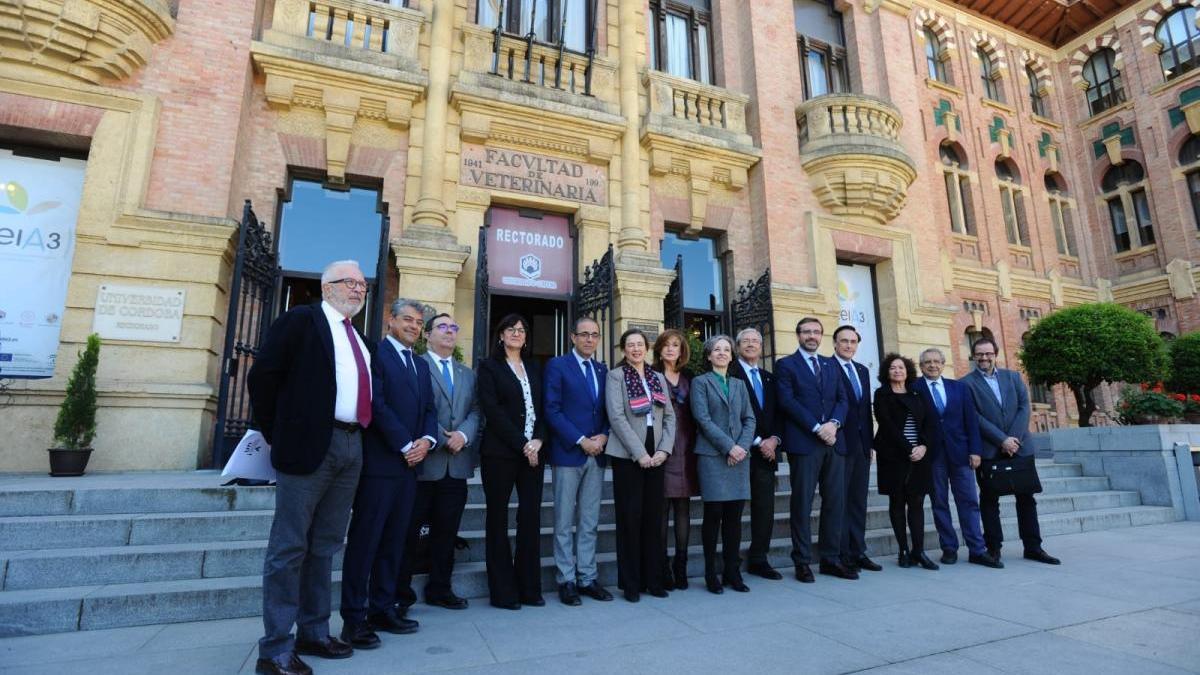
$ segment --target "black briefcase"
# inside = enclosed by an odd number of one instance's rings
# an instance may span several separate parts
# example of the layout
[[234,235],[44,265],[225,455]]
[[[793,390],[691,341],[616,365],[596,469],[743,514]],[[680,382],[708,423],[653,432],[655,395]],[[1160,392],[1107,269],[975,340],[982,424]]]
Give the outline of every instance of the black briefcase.
[[1030,495],[1042,492],[1042,487],[1036,469],[1035,456],[1017,456],[982,461],[980,469],[983,484],[989,492],[998,495]]

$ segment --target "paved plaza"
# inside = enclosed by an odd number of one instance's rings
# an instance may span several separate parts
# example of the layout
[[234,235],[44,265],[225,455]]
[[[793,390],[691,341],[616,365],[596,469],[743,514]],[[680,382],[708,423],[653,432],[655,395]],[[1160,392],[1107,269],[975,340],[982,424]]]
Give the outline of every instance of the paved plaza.
[[[802,585],[790,577],[774,583],[749,576],[750,594],[709,595],[699,583],[662,601],[645,595],[641,603],[587,601],[579,608],[564,607],[548,592],[547,606],[511,612],[492,608],[477,598],[468,610],[457,612],[418,605],[410,615],[422,622],[420,633],[408,636],[383,635],[384,646],[343,661],[308,660],[318,673],[403,673],[440,671],[482,673],[789,673],[1030,673],[1135,674],[1200,672],[1200,522],[1168,524],[1049,537],[1045,548],[1065,562],[1060,568],[1022,561],[1018,544],[1006,546],[1006,570],[997,571],[961,563],[936,572],[899,568],[888,558],[883,573],[865,573],[857,583],[819,576],[815,584]],[[261,621],[256,618],[113,629],[0,640],[0,672],[26,674],[253,673]]]

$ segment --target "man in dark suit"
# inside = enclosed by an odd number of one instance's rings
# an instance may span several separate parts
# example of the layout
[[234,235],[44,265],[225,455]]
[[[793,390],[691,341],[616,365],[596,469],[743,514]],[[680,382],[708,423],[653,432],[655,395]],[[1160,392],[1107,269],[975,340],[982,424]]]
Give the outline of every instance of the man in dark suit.
[[425,603],[450,609],[466,609],[469,601],[453,593],[451,582],[454,563],[454,547],[468,496],[467,479],[471,478],[478,463],[478,447],[482,416],[475,390],[475,372],[453,358],[459,327],[451,315],[441,312],[427,322],[427,351],[424,356],[430,368],[437,419],[439,444],[422,462],[417,477],[416,495],[405,554],[396,593],[405,607],[415,601],[416,596],[411,587],[415,551],[421,528],[428,524],[428,550],[429,572],[424,591]]
[[847,449],[845,472],[846,507],[842,555],[843,563],[851,570],[881,571],[882,567],[868,557],[865,539],[868,492],[872,442],[874,433],[868,368],[853,360],[862,338],[853,325],[841,325],[833,333],[835,355],[833,359],[837,363],[848,403],[844,432]]
[[341,638],[358,648],[373,648],[380,644],[374,629],[400,635],[417,631],[418,623],[395,612],[396,592],[416,491],[416,469],[436,442],[437,422],[428,362],[411,351],[423,331],[423,304],[399,298],[392,305],[387,325],[389,333],[377,348],[374,371],[374,423],[365,438],[362,477],[355,500],[344,559],[340,612],[344,622]]
[[979,466],[982,452],[979,430],[979,422],[973,395],[964,383],[941,376],[946,361],[942,351],[934,347],[920,353],[919,366],[923,375],[915,385],[932,419],[935,433],[931,440],[932,509],[942,551],[942,564],[953,564],[957,562],[959,544],[950,512],[949,501],[952,491],[964,540],[968,548],[968,562],[998,569],[1004,565],[988,553],[983,540],[974,470]]
[[[322,303],[290,309],[271,325],[247,378],[255,424],[271,446],[271,461],[278,474],[274,517],[265,557],[263,577],[263,618],[265,634],[260,641],[256,672],[283,675],[312,673],[296,653],[328,658],[347,658],[353,654],[353,647],[329,635],[332,558],[342,544],[362,464],[362,429],[373,423],[371,348],[349,322],[363,307],[367,286],[357,261],[340,261],[330,264],[321,275]],[[291,632],[294,624],[298,628],[295,640]]]
[[796,331],[800,345],[796,352],[780,360],[775,372],[779,396],[778,405],[783,417],[783,446],[788,455],[791,487],[790,517],[793,558],[797,580],[812,584],[811,512],[815,490],[819,483],[822,497],[820,516],[819,569],[821,573],[852,580],[859,574],[842,564],[841,557],[845,503],[845,484],[844,471],[847,448],[842,427],[848,411],[848,402],[837,362],[817,354],[823,335],[823,326],[818,318],[806,317],[797,322]]
[[588,317],[581,317],[575,321],[572,333],[573,351],[548,361],[544,376],[544,408],[550,432],[549,449],[552,468],[555,512],[554,527],[554,551],[560,600],[567,605],[581,605],[580,593],[601,601],[612,601],[612,595],[597,582],[596,544],[605,466],[604,450],[609,430],[606,408],[605,388],[606,368],[594,358],[600,335],[598,322]]
[[[997,368],[995,362],[998,352],[996,344],[991,338],[982,337],[971,346],[976,369],[961,380],[971,388],[979,415],[979,423],[982,440],[983,459],[990,460],[998,457],[1033,456],[1036,450],[1029,429],[1030,407],[1028,392],[1019,374],[1010,370]],[[1016,506],[1019,534],[1024,546],[1024,558],[1056,566],[1060,560],[1046,553],[1042,547],[1035,499],[1032,494],[1016,495]],[[981,475],[976,474],[980,481],[980,505],[984,539],[989,553],[999,561],[1003,535],[999,511],[999,496],[988,490]]]
[[767,557],[774,523],[775,486],[781,440],[775,426],[775,417],[777,402],[775,375],[762,368],[763,337],[755,328],[745,328],[738,332],[735,340],[738,357],[728,368],[728,375],[745,381],[756,422],[755,437],[750,450],[750,497],[751,537],[747,557],[747,572],[771,580],[782,579],[782,575],[770,565]]

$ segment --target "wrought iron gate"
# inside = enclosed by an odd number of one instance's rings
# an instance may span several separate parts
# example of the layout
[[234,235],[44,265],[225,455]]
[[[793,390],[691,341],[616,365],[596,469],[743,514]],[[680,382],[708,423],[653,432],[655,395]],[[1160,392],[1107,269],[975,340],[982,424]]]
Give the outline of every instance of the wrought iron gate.
[[613,308],[615,277],[613,248],[610,244],[605,254],[585,269],[583,283],[577,282],[571,319],[572,325],[578,317],[589,316],[597,322],[601,333],[600,350],[607,350],[609,367],[614,363],[617,345],[616,323]]
[[683,273],[682,255],[677,255],[674,268],[675,276],[664,299],[664,328],[681,330],[684,328]]
[[769,267],[759,278],[741,285],[738,289],[735,299],[730,303],[730,322],[732,331],[739,331],[744,328],[755,328],[763,335],[763,357],[769,365],[773,365],[775,354],[775,347],[773,339],[773,306],[771,296],[771,282]]
[[224,465],[232,451],[252,423],[247,378],[265,333],[273,317],[273,307],[279,275],[278,258],[272,242],[272,236],[255,215],[248,199],[245,203],[240,229],[232,283],[229,290],[229,308],[226,324],[226,333],[222,358],[216,422],[213,438],[212,467],[218,468]]
[[489,305],[490,301],[487,250],[487,239],[488,223],[479,228],[477,252],[477,265],[475,281],[475,314],[473,335],[472,362],[476,367],[487,356],[491,338],[489,331]]

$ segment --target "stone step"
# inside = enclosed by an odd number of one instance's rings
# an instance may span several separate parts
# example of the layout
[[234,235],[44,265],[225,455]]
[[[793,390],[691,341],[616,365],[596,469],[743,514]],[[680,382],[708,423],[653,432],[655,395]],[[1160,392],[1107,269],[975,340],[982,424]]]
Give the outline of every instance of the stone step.
[[[214,541],[241,541],[265,538],[271,524],[272,510],[225,510],[210,512],[142,513],[134,514],[20,516],[0,517],[0,551],[101,546],[144,545]],[[1105,491],[1110,486],[1106,477],[1056,477],[1043,479],[1044,496]],[[468,503],[461,529],[482,529],[485,509],[481,500]],[[552,515],[552,489],[543,489],[543,521]],[[777,509],[785,508],[789,494],[786,486],[776,493]],[[886,500],[871,487],[868,504],[879,506],[886,504]],[[609,480],[604,499],[611,504],[611,484]],[[601,518],[612,519],[611,505]]]
[[[253,575],[261,571],[270,524],[267,520],[261,538],[249,541],[215,540],[211,543],[191,543],[48,549],[0,552],[0,589],[11,591],[80,585],[111,584]],[[1139,505],[1137,492],[1107,491],[1046,496],[1039,499],[1039,513],[1043,515]],[[464,528],[459,532],[470,548],[458,553],[460,562],[482,562],[484,553],[484,534],[481,520],[478,528]],[[615,529],[611,518],[602,518],[597,545],[600,552],[615,551]],[[773,537],[788,538],[790,523],[786,499],[777,501]],[[869,530],[887,530],[890,526],[886,505],[868,508],[867,526]],[[552,556],[552,520],[543,515],[540,551],[544,556]],[[698,542],[702,520],[699,502],[693,502],[690,539]],[[1013,498],[1003,498],[1001,505],[1001,517],[1015,517]],[[743,516],[743,540],[749,541],[749,513]],[[811,525],[818,532],[819,512],[813,511]],[[926,507],[926,521],[932,524],[932,512]]]
[[[0,637],[102,629],[129,626],[255,616],[261,612],[261,577],[257,575],[25,590],[0,592]],[[1042,533],[1048,535],[1169,522],[1176,518],[1172,508],[1135,506],[1042,515]],[[486,595],[486,572],[481,562],[456,565],[454,585],[456,592],[481,603]],[[868,535],[873,554],[880,557],[893,554],[897,548],[889,530],[872,530]],[[783,537],[773,540],[770,555],[772,563],[781,568],[790,566],[788,538]],[[613,588],[615,583],[615,554],[599,554],[601,583]],[[699,546],[689,548],[689,575],[701,574],[703,566]],[[553,561],[543,558],[543,589],[550,593],[554,587]],[[1003,525],[1010,539],[1018,537],[1015,519],[1006,518]],[[933,529],[928,527],[926,541],[936,546]],[[336,606],[340,573],[335,573],[334,602]],[[424,581],[418,577],[413,586],[419,591]],[[749,578],[750,585],[766,583]]]
[[[53,479],[38,477],[8,477],[0,482],[0,517],[64,515],[98,515],[269,510],[274,507],[274,489],[270,487],[221,487],[223,480],[214,470],[182,473],[116,474],[80,477],[76,479]],[[1082,465],[1038,461],[1038,471],[1043,480],[1082,476]],[[478,475],[468,482],[468,503],[484,503],[482,486]],[[121,476],[137,476],[129,480],[139,486],[157,478],[162,487],[122,487]],[[789,468],[785,461],[779,468],[778,489],[787,489]],[[611,498],[611,472],[605,472],[605,496]],[[551,474],[548,469],[545,473],[546,494],[550,493]],[[874,466],[870,480],[874,486]]]

